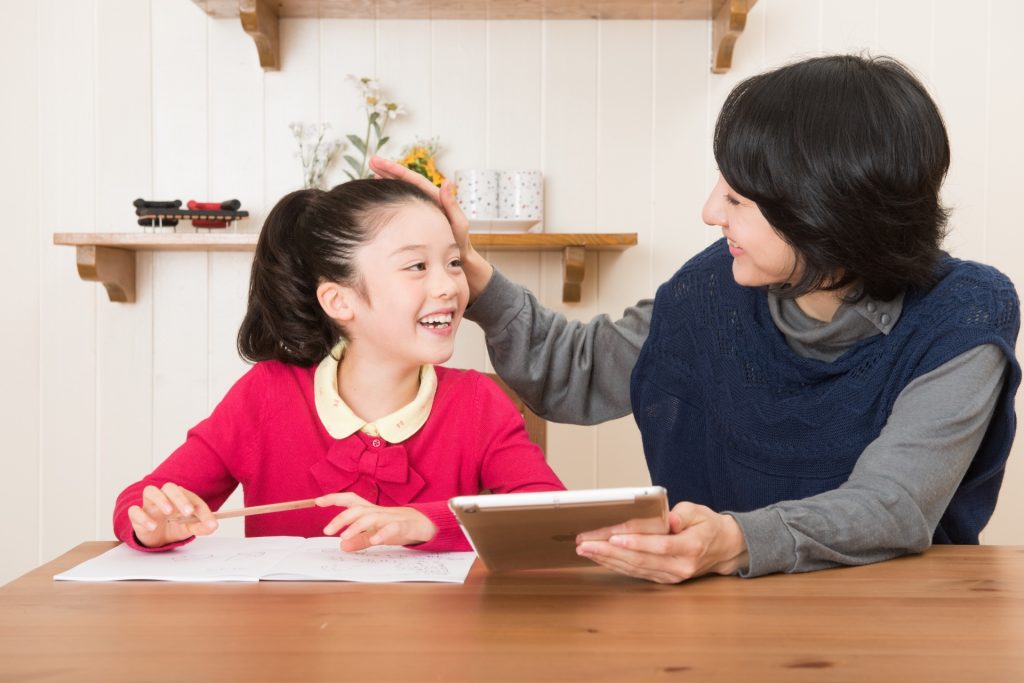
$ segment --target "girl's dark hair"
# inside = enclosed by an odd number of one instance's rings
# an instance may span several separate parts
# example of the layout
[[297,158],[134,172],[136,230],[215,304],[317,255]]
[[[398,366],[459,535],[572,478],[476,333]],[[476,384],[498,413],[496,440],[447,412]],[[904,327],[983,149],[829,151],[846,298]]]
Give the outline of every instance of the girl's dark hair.
[[756,202],[768,222],[795,251],[804,274],[792,287],[778,290],[778,294],[792,298],[819,289],[834,290],[859,282],[847,299],[854,302],[866,295],[888,301],[907,288],[927,288],[931,284],[949,214],[938,197],[951,158],[946,130],[937,107],[917,78],[898,60],[847,55],[814,58],[758,75],[739,83],[729,95],[717,120],[713,151],[723,178],[740,194]]
[[361,245],[372,239],[401,206],[413,202],[423,202],[435,207],[436,203],[420,189],[402,180],[356,180],[339,185],[328,191],[309,189],[292,192],[280,200],[270,212],[259,236],[251,271],[247,310],[238,334],[237,350],[244,359],[254,362],[273,359],[292,364],[307,366],[320,362],[344,334],[344,330],[324,312],[317,299],[317,287],[324,282],[337,282],[361,289],[361,279],[354,266],[353,256]]

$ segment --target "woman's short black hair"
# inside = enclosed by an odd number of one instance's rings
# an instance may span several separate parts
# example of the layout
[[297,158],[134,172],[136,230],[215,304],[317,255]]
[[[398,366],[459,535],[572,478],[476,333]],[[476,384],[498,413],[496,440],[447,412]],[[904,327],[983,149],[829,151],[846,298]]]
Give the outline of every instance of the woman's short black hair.
[[440,209],[431,197],[415,186],[399,180],[366,180],[345,182],[328,191],[309,189],[292,192],[280,200],[269,213],[258,239],[251,271],[247,310],[237,336],[237,348],[242,358],[254,362],[273,359],[292,364],[307,366],[320,362],[344,334],[344,330],[324,312],[317,299],[317,289],[322,282],[339,282],[359,289],[363,284],[352,260],[358,247],[372,239],[400,207],[411,202],[422,202]]
[[948,138],[940,112],[920,81],[902,64],[893,58],[844,55],[809,59],[746,79],[731,91],[719,115],[714,136],[714,154],[725,181],[740,194],[756,202],[768,222],[795,251],[803,272],[799,280],[779,294],[794,297],[819,289],[838,289],[857,282],[848,301],[867,296],[888,301],[907,288],[927,288],[931,284],[949,213],[940,202],[940,189],[950,162]]

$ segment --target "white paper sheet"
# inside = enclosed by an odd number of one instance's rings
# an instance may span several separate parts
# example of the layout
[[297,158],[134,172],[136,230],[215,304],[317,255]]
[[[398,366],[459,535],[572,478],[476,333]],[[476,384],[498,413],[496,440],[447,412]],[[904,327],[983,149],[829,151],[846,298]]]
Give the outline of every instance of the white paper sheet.
[[403,581],[463,583],[476,556],[473,552],[434,553],[395,547],[375,547],[352,553],[341,552],[337,537],[321,537],[306,539],[298,537],[268,537],[234,538],[201,537],[182,547],[165,552],[153,553],[140,552],[122,544],[65,572],[54,576],[55,580],[82,581],[155,580],[182,582],[289,580],[378,582],[399,582]]

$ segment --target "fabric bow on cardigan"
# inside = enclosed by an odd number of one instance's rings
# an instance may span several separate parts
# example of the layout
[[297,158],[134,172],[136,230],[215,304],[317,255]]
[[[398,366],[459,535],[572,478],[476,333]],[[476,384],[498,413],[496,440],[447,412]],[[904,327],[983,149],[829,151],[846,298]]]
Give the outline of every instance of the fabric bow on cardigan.
[[[335,441],[329,450],[326,457],[312,466],[310,472],[326,492],[350,491],[375,504],[381,504],[382,496],[386,503],[401,505],[409,503],[425,487],[425,479],[409,465],[409,457],[404,445],[388,445],[381,439],[358,433],[347,438]],[[374,447],[373,442],[380,443],[381,447]]]

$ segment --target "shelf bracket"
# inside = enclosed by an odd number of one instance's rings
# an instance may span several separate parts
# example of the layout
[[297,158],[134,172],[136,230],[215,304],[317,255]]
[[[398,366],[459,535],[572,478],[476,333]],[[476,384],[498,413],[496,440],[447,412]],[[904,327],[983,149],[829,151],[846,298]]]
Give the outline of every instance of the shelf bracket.
[[737,39],[742,33],[745,27],[747,15],[757,0],[725,0],[717,13],[712,19],[713,23],[712,36],[712,73],[727,73],[732,65],[733,50]]
[[562,301],[568,303],[575,303],[581,301],[581,286],[585,273],[585,248],[581,246],[566,246],[563,250],[563,278]]
[[101,282],[106,289],[109,300],[113,302],[135,303],[135,285],[136,261],[134,251],[93,245],[81,245],[76,248],[77,269],[80,277],[84,280]]
[[252,37],[256,46],[261,67],[266,71],[276,71],[280,69],[279,28],[278,16],[271,3],[266,0],[238,0],[239,8],[239,15],[244,31]]

